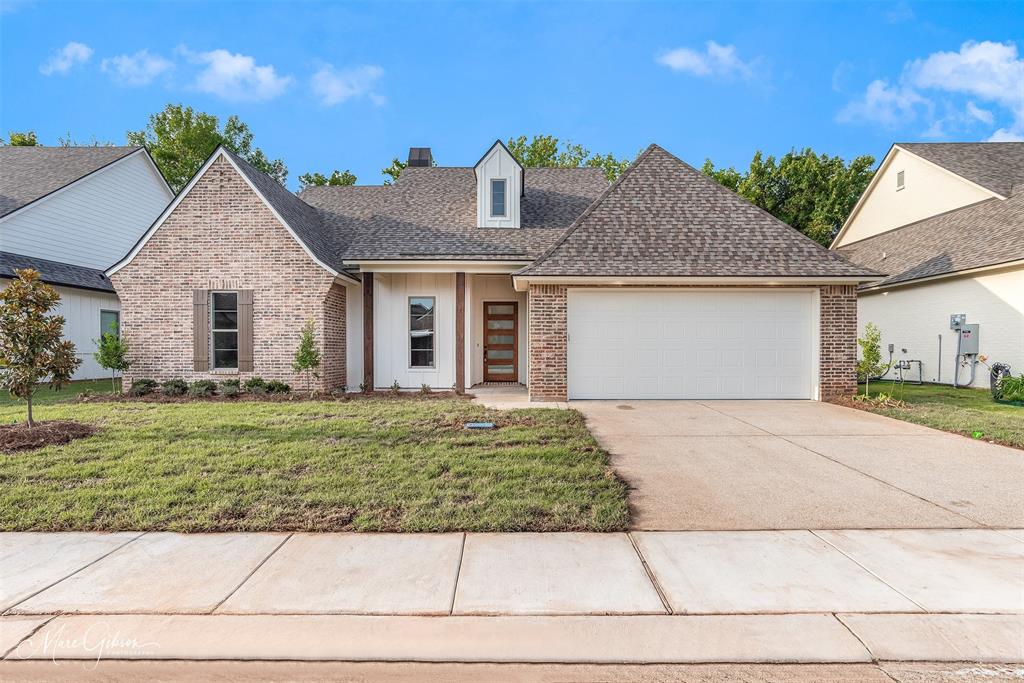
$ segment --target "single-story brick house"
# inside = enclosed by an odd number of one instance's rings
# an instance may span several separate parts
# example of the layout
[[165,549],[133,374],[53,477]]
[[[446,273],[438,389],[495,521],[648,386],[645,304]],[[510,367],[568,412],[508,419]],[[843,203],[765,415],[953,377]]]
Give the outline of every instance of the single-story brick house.
[[598,168],[523,168],[503,144],[495,142],[474,167],[434,167],[429,148],[411,149],[409,164],[393,186],[310,187],[296,196],[226,149],[218,149],[130,252],[106,272],[123,302],[122,328],[135,362],[127,379],[259,377],[297,382],[290,366],[303,323],[312,318],[324,358],[319,388],[464,388],[491,382],[527,384],[532,400],[599,398],[821,398],[855,391],[856,286],[878,275],[818,245],[653,144],[610,186]]

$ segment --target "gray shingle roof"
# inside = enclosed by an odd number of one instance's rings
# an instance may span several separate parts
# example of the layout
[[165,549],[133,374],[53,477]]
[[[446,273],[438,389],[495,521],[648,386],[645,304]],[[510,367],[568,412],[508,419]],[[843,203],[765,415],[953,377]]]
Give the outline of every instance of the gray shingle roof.
[[44,147],[0,146],[0,216],[8,214],[140,149],[140,147]]
[[15,278],[14,269],[21,269],[30,268],[39,272],[42,280],[50,284],[110,292],[114,292],[113,286],[101,270],[4,252],[0,252],[0,277]]
[[525,192],[522,199],[521,229],[478,228],[476,222],[476,179],[472,167],[423,167],[405,169],[393,186],[310,187],[300,193],[301,200],[319,209],[324,224],[345,260],[459,259],[470,260],[531,260],[544,251],[608,186],[601,170],[594,168],[528,168],[524,173]]
[[994,198],[923,220],[838,248],[839,252],[857,264],[888,274],[886,278],[870,287],[885,286],[933,276],[1024,259],[1024,192],[1019,192],[1005,200]]
[[656,145],[651,145],[599,200],[586,210],[550,251],[517,274],[535,276],[593,276],[626,277],[655,276],[842,277],[872,278],[875,274],[838,256],[724,187]]
[[978,142],[974,143],[897,143],[897,146],[915,154],[981,186],[1006,197],[1012,193],[1013,186],[1024,183],[1024,142]]

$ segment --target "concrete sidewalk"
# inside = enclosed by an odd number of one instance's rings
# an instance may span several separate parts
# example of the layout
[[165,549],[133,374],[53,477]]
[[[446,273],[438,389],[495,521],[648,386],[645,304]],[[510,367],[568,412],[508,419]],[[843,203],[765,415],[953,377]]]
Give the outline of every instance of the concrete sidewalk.
[[90,658],[90,645],[98,639],[109,658],[396,660],[400,661],[603,662],[857,662],[879,660],[1024,662],[1024,530],[921,530],[733,532],[643,532],[603,534],[102,534],[0,533],[0,654],[12,658]]

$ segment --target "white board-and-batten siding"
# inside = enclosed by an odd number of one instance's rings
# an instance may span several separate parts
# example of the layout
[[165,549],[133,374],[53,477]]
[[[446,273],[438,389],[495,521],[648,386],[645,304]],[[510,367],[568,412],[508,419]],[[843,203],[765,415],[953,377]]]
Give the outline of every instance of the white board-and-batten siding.
[[127,253],[174,197],[144,153],[137,153],[120,160],[13,213],[5,219],[0,219],[0,251],[104,270]]

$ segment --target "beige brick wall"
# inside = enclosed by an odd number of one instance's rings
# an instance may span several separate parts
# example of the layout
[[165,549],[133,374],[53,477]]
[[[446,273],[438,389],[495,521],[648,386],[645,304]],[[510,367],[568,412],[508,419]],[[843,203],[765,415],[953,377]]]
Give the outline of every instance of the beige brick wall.
[[[529,388],[531,401],[567,401],[567,285],[531,285],[529,292]],[[851,285],[820,286],[820,392],[823,399],[852,394],[857,390],[855,377],[857,310],[855,287]]]
[[334,282],[334,277],[307,254],[224,157],[215,161],[131,262],[111,277],[122,304],[121,331],[128,343],[133,367],[125,373],[126,387],[136,378],[145,377],[161,380],[178,377],[191,381],[202,378],[225,379],[221,373],[193,371],[192,291],[198,289],[253,289],[253,372],[230,375],[244,380],[252,376],[284,380],[297,389],[306,385],[290,368],[305,320],[314,319],[323,359],[319,389],[326,390],[345,385],[345,288]]

